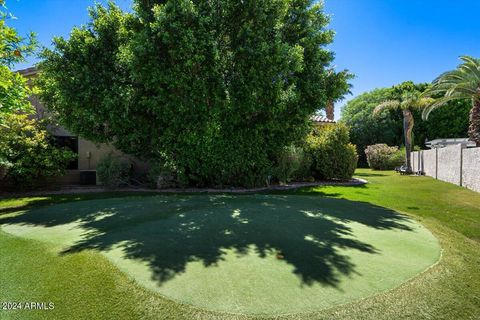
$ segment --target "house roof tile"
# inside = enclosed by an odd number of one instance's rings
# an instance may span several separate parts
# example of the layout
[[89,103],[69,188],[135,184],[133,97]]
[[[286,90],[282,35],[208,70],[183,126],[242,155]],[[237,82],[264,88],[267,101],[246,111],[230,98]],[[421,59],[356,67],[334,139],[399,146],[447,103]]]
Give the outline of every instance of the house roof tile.
[[324,116],[320,115],[313,115],[312,117],[311,115],[311,120],[316,123],[336,123],[336,121],[332,120],[329,119]]

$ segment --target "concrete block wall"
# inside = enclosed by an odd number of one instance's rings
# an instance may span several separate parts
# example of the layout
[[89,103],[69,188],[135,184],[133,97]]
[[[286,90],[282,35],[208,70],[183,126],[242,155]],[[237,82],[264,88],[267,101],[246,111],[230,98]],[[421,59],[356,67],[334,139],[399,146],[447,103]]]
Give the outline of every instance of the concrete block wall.
[[471,148],[463,150],[463,160],[462,181],[462,185],[465,187],[475,191],[480,192],[480,148]]
[[420,165],[419,163],[421,156],[419,152],[412,152],[411,157],[411,165],[413,172],[417,172],[420,171]]
[[461,161],[462,145],[457,145],[444,148],[439,148],[437,153],[438,157],[437,164],[437,179],[447,182],[453,183],[461,186],[461,175],[462,177],[461,168]]
[[480,192],[480,148],[471,148],[467,149],[459,145],[442,148],[429,150],[425,150],[412,153],[412,169],[416,172],[422,172],[426,175],[447,182],[462,186],[475,191]]
[[432,149],[430,150],[426,150],[422,151],[422,162],[423,166],[420,170],[426,174],[427,175],[432,177],[437,178],[437,151],[436,149]]

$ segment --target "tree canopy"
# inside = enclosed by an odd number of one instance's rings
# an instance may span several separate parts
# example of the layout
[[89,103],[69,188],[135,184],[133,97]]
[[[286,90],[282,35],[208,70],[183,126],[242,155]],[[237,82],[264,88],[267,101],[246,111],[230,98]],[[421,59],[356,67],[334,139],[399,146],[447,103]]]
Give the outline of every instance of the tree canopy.
[[8,12],[4,0],[0,0],[0,123],[4,122],[3,118],[4,114],[20,111],[27,111],[31,106],[27,99],[31,92],[24,78],[17,73],[12,72],[11,68],[17,63],[25,61],[25,56],[32,54],[36,47],[36,42],[35,35],[32,33],[26,37],[21,37],[14,28],[7,26],[8,20],[15,18],[12,14]]
[[375,117],[373,115],[373,111],[377,105],[392,97],[392,88],[379,88],[361,95],[349,101],[342,110],[341,122],[344,122],[350,129],[350,136],[352,143],[356,145],[359,156],[359,161],[361,165],[366,165],[366,159],[364,151],[367,146],[379,143],[383,143],[393,146],[398,146],[402,144],[402,116],[400,112],[390,111],[382,113]]
[[327,29],[329,18],[324,14],[322,5],[313,0],[265,0],[255,1],[219,0],[211,1],[189,0],[136,0],[133,13],[125,13],[112,3],[105,7],[98,5],[90,10],[91,20],[87,25],[73,29],[69,39],[55,38],[54,48],[43,53],[40,82],[42,99],[57,115],[62,124],[75,133],[97,142],[111,142],[122,151],[156,163],[174,172],[186,183],[200,185],[253,185],[263,183],[268,175],[274,155],[284,147],[303,137],[309,129],[309,115],[327,105],[327,87],[333,54],[324,47],[333,41],[333,32]]
[[27,113],[34,110],[28,99],[33,91],[25,78],[18,73],[11,70],[17,62],[25,62],[25,57],[34,53],[37,46],[35,35],[32,33],[26,37],[21,37],[14,28],[10,27],[6,23],[14,17],[8,12],[4,1],[0,0],[0,172],[1,188],[17,188],[32,187],[46,181],[45,179],[62,174],[67,163],[73,159],[75,155],[71,152],[54,147],[51,143],[49,134],[42,124],[35,120],[31,119]]
[[[380,143],[384,143],[391,146],[403,146],[402,111],[392,111],[384,112],[375,117],[372,114],[375,107],[386,100],[398,99],[410,90],[422,92],[427,88],[428,84],[415,84],[410,81],[393,87],[376,89],[362,94],[348,102],[343,108],[341,121],[350,127],[351,142],[357,146],[361,165],[366,165],[366,160],[364,152],[366,146]],[[413,112],[415,124],[413,131],[414,145],[421,148],[425,147],[424,143],[426,139],[467,137],[468,128],[468,116],[471,105],[465,101],[451,101],[431,113],[428,121],[422,120],[421,111],[419,110]]]

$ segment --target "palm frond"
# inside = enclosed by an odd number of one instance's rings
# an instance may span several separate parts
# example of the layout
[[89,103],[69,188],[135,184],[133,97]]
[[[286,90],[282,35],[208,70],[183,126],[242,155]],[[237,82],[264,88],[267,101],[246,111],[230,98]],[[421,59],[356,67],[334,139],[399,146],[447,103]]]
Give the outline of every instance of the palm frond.
[[470,77],[478,82],[480,82],[480,70],[478,65],[465,64],[458,67],[464,73]]
[[445,96],[452,96],[456,93],[468,95],[473,96],[477,93],[476,87],[477,89],[476,84],[472,83],[457,83],[459,84],[451,85],[447,90],[446,89]]
[[463,63],[457,67],[457,69],[443,73],[432,82],[432,86],[421,95],[424,97],[436,97],[440,95],[453,98],[447,100],[462,99],[478,96],[480,85],[480,60],[469,56],[460,57]]
[[452,70],[454,71],[448,71],[441,74],[441,75],[434,79],[432,83],[434,86],[444,82],[448,80],[448,81],[457,80],[461,80],[463,77],[463,73],[462,73],[457,70]]
[[375,107],[373,111],[373,115],[376,116],[378,115],[385,110],[395,110],[400,108],[401,104],[401,102],[397,100],[387,100],[380,104]]
[[430,113],[438,108],[443,106],[449,102],[450,101],[457,100],[468,99],[471,97],[467,95],[463,95],[457,94],[456,95],[450,96],[445,96],[441,98],[437,99],[431,99],[429,104],[424,107],[422,113],[422,119],[424,120],[428,120]]
[[480,60],[467,55],[463,55],[465,56],[460,56],[460,60],[464,61],[467,64],[475,65],[480,66]]

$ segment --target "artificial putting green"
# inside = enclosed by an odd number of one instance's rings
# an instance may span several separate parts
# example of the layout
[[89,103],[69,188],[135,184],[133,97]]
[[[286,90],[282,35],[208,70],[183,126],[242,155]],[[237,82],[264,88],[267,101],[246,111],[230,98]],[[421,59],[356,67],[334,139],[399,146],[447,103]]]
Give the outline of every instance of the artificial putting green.
[[203,309],[248,314],[280,314],[316,311],[362,298],[396,287],[429,267],[439,259],[440,247],[429,231],[409,218],[393,211],[366,203],[307,195],[157,195],[159,196],[104,199],[61,204],[25,211],[2,219],[2,230],[14,235],[45,242],[58,255],[71,255],[84,250],[93,249],[104,255],[116,266],[139,284],[172,300],[193,305]]

